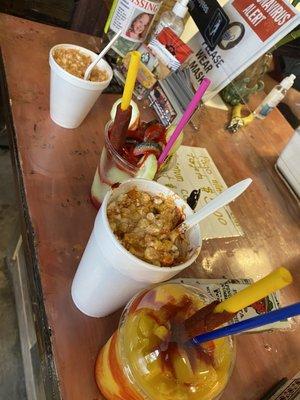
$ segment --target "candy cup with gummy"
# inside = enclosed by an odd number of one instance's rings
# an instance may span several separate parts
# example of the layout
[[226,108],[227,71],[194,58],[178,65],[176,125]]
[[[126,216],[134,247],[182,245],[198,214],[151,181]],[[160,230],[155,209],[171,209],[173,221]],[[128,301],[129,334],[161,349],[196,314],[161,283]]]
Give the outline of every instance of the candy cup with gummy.
[[118,141],[118,137],[121,132],[114,131],[116,141],[111,141],[111,129],[116,127],[113,121],[120,103],[119,99],[114,105],[111,113],[112,121],[105,126],[105,142],[98,167],[95,174],[93,184],[91,190],[91,198],[94,205],[99,208],[103,199],[109,188],[115,184],[120,183],[132,177],[142,178],[152,180],[159,177],[158,173],[162,172],[171,167],[176,160],[175,153],[181,144],[183,139],[183,133],[180,134],[173,147],[169,156],[158,171],[158,159],[163,149],[176,127],[172,126],[167,129],[156,121],[145,122],[139,123],[139,112],[136,103],[131,101],[132,110],[130,124],[123,145],[118,149],[114,146]]

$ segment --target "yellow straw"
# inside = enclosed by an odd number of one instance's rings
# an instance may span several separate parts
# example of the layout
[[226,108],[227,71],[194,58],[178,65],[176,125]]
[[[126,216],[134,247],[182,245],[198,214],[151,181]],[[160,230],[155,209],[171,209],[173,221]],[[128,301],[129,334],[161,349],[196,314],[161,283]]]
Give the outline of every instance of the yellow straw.
[[217,305],[213,312],[221,312],[225,311],[230,313],[234,313],[246,307],[274,292],[290,284],[293,280],[293,279],[290,273],[285,267],[280,267],[274,271],[263,278],[244,289]]
[[112,18],[114,14],[118,1],[119,0],[114,0],[111,7],[106,23],[104,29],[104,33],[107,33],[111,23]]
[[135,84],[138,71],[140,62],[141,55],[138,51],[133,51],[132,53],[131,51],[131,56],[129,65],[126,79],[122,98],[121,105],[121,110],[125,111],[129,107],[131,100]]

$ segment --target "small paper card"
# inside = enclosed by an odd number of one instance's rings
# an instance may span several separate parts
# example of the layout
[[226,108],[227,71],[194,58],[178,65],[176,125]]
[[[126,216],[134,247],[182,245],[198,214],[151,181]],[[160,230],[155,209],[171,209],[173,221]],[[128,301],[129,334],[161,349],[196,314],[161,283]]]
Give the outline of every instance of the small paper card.
[[[176,161],[173,167],[159,176],[158,182],[168,187],[185,200],[186,200],[192,191],[196,189],[202,189],[196,210],[197,211],[227,188],[223,179],[206,149],[202,148],[186,146],[181,146],[176,153]],[[241,236],[244,234],[237,220],[228,206],[222,208],[201,222],[200,225],[203,239],[231,237]]]
[[191,49],[169,28],[163,28],[162,30],[156,37],[152,38],[148,46],[155,55],[159,59],[170,69],[175,72],[189,57],[192,53]]
[[184,43],[170,28],[167,27],[162,29],[160,33],[157,35],[157,39],[182,65],[188,58],[192,53],[192,51],[189,47],[189,46]]
[[289,380],[268,399],[270,400],[299,400],[300,398],[300,372],[298,372],[293,378]]
[[[251,279],[206,279],[184,278],[180,278],[171,281],[176,282],[197,285],[204,291],[212,297],[220,301],[222,301],[230,297],[239,291],[243,290],[254,281]],[[233,323],[248,319],[264,313],[276,310],[280,308],[279,292],[276,292],[240,311],[232,320]],[[291,328],[291,319],[269,324],[251,330],[247,332],[254,332],[267,331],[277,329],[285,330]]]

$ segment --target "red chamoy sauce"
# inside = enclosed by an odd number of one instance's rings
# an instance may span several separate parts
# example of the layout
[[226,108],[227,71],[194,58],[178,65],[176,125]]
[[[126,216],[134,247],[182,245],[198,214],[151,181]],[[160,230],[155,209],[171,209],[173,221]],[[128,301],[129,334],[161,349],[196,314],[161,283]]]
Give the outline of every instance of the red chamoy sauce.
[[126,134],[126,138],[122,145],[121,150],[118,150],[119,154],[129,163],[132,165],[137,166],[143,157],[148,154],[154,154],[158,158],[162,150],[166,143],[166,128],[155,120],[147,123],[142,122],[136,130],[127,130]]

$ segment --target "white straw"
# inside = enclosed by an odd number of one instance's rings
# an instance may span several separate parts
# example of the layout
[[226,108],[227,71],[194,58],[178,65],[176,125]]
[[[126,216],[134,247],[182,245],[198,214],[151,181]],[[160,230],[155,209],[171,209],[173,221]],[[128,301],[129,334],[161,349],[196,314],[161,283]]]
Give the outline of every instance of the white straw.
[[100,53],[96,59],[89,65],[85,72],[84,79],[84,80],[88,80],[90,76],[92,70],[97,64],[104,56],[112,46],[122,33],[122,30],[120,30],[112,39]]

